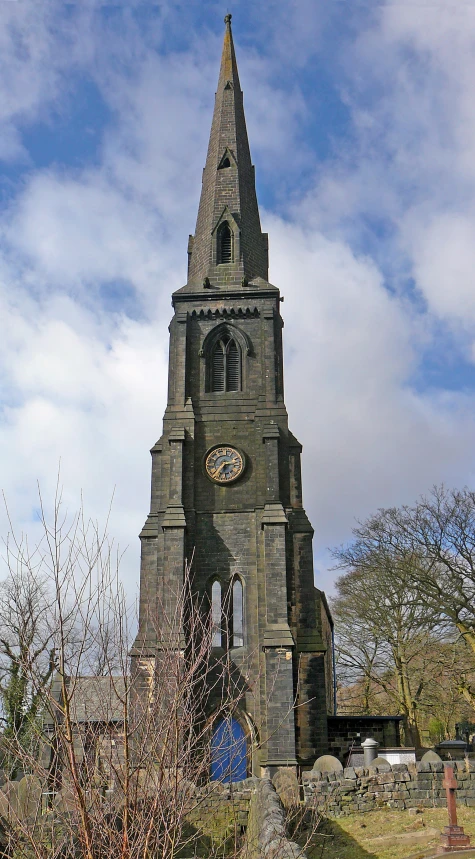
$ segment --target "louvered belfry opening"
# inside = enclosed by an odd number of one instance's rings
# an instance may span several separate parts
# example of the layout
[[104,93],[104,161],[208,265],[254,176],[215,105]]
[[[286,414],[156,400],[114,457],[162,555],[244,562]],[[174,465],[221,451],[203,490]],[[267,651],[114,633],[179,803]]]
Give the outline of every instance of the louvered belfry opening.
[[228,264],[233,262],[233,236],[228,222],[224,221],[220,226],[218,230],[217,241],[217,260],[218,264]]
[[212,392],[231,392],[241,390],[241,351],[239,346],[235,340],[226,332],[214,345],[211,356],[211,383],[210,387]]

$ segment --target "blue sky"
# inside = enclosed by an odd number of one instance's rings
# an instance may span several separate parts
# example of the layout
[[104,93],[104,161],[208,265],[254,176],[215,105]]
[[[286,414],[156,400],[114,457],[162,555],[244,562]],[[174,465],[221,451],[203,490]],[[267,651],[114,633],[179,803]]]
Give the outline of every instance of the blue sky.
[[[286,398],[292,429],[304,444],[304,500],[315,529],[317,582],[331,591],[333,576],[328,548],[349,538],[353,524],[379,507],[410,502],[434,484],[473,485],[475,412],[475,110],[475,4],[468,2],[365,2],[293,0],[253,3],[239,1],[230,6],[263,223],[270,237],[271,279],[285,295]],[[0,0],[0,482],[17,529],[35,532],[36,481],[50,502],[60,459],[65,502],[74,510],[82,489],[87,513],[104,520],[114,491],[110,533],[126,552],[121,568],[130,594],[138,584],[138,539],[149,501],[149,449],[160,434],[165,401],[170,294],[185,281],[187,238],[194,228],[219,64],[226,3],[115,3]],[[2,534],[9,528],[4,514],[0,515]]]

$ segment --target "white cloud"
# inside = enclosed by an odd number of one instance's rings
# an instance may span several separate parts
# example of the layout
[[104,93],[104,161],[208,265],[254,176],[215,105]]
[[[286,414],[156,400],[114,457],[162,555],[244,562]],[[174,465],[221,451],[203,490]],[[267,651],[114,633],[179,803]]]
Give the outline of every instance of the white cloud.
[[316,230],[309,231],[271,218],[266,225],[270,232],[272,268],[284,292],[286,396],[290,427],[304,445],[303,460],[304,502],[316,531],[317,561],[324,573],[320,581],[331,587],[332,575],[324,572],[330,562],[326,549],[347,539],[356,519],[365,517],[379,507],[409,503],[435,483],[445,481],[450,485],[462,485],[475,478],[475,456],[472,449],[475,429],[475,403],[465,394],[437,392],[417,393],[410,382],[419,359],[418,351],[427,334],[407,302],[388,293],[382,276],[371,259],[356,257],[344,242],[326,238]]
[[[138,533],[147,512],[149,492],[149,448],[160,434],[164,406],[170,293],[184,282],[187,234],[193,230],[217,73],[220,37],[200,31],[181,52],[162,53],[160,25],[143,40],[132,17],[126,30],[84,14],[62,28],[69,35],[57,56],[53,5],[43,17],[26,1],[15,26],[25,31],[24,45],[38,37],[10,90],[6,114],[10,154],[20,155],[22,121],[47,114],[53,100],[68,99],[68,72],[82,64],[95,81],[112,113],[94,166],[75,171],[54,167],[30,172],[2,221],[0,380],[4,391],[0,425],[1,481],[20,526],[30,526],[35,507],[36,478],[51,499],[60,456],[66,500],[73,507],[82,486],[87,511],[102,518],[116,485],[111,532],[132,549],[123,569],[130,583],[138,578]],[[475,338],[473,288],[473,175],[475,131],[471,108],[475,66],[468,15],[442,21],[394,4],[376,14],[351,44],[345,43],[349,73],[345,98],[354,118],[354,139],[336,148],[334,164],[321,167],[318,181],[292,209],[290,224],[267,214],[273,280],[284,292],[286,395],[291,428],[304,444],[304,500],[314,525],[320,566],[328,564],[324,548],[347,538],[353,521],[379,506],[408,501],[437,481],[460,485],[474,477],[473,439],[475,409],[468,395],[440,390],[418,393],[410,384],[428,340],[434,336],[433,315],[447,325],[459,320]],[[288,50],[296,61],[310,57],[321,39],[321,20],[314,4],[288,7],[276,3],[268,47],[280,43],[273,57],[238,50],[252,145],[258,173],[291,161],[287,175],[298,169],[314,141],[297,146],[299,123],[308,111],[296,83],[289,89],[275,87],[275,70]],[[426,313],[386,287],[385,270],[412,272],[429,309]],[[387,218],[394,234],[382,238],[374,257],[360,253],[368,218]],[[3,22],[0,78],[6,87],[21,61],[11,40],[11,24]],[[131,293],[123,298],[110,294],[124,282]]]
[[[73,511],[80,502],[80,490],[84,496],[86,513],[103,521],[115,490],[110,533],[123,545],[131,544],[122,572],[132,591],[136,583],[138,559],[138,542],[136,538],[145,518],[149,491],[149,449],[159,432],[166,382],[166,333],[155,325],[118,317],[97,321],[67,299],[55,301],[53,295],[51,302],[22,304],[3,314],[4,330],[7,334],[0,347],[1,376],[10,392],[0,420],[0,456],[2,463],[1,488],[5,493],[13,518],[19,528],[39,534],[35,525],[36,481],[40,483],[46,505],[50,510],[60,460],[65,503]],[[0,516],[3,534],[8,528],[3,510]]]
[[14,203],[4,235],[10,246],[25,257],[48,287],[62,285],[64,289],[87,285],[91,293],[102,283],[121,279],[130,280],[139,291],[151,287],[151,282],[164,274],[170,263],[165,256],[166,250],[159,257],[153,243],[155,220],[150,210],[137,204],[136,200],[127,200],[126,195],[105,180],[103,171],[92,171],[75,178],[51,172],[39,173],[33,177],[22,196]]
[[466,214],[458,212],[442,212],[432,215],[427,213],[425,219],[414,214],[408,220],[404,230],[407,244],[411,249],[416,282],[434,313],[445,319],[453,319],[464,324],[473,332],[475,328],[475,294],[474,283],[475,261],[475,216],[470,217]]
[[369,246],[392,288],[407,293],[407,281],[412,275],[415,288],[427,303],[426,334],[436,318],[438,323],[465,330],[459,347],[467,357],[466,337],[475,338],[473,286],[475,215],[475,121],[473,109],[473,88],[475,84],[475,7],[471,4],[437,4],[437,11],[429,4],[388,3],[379,6],[366,17],[352,41],[344,40],[339,58],[346,71],[346,80],[339,82],[354,125],[351,139],[336,144],[334,161],[320,169],[315,185],[309,189],[303,208],[308,223],[359,248]]

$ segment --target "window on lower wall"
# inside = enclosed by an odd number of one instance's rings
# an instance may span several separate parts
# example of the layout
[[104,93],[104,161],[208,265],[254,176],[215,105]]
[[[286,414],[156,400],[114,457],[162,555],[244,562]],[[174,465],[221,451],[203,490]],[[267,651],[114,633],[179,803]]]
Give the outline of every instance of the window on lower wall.
[[212,634],[212,647],[222,647],[222,591],[220,582],[216,580],[212,583],[211,596],[211,612]]
[[235,579],[232,588],[232,647],[242,647],[244,644],[244,639],[243,634],[244,630],[243,619],[243,589],[241,581],[239,579]]
[[235,648],[244,647],[244,611],[243,586],[240,578],[234,578],[231,585],[224,591],[221,583],[218,579],[214,579],[211,584],[210,601],[211,642],[212,647]]

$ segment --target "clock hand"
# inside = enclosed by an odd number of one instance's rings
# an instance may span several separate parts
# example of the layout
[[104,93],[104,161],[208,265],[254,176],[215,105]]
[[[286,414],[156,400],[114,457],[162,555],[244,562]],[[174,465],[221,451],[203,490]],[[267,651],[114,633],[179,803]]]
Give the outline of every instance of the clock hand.
[[215,470],[214,474],[215,478],[220,472],[225,465],[228,464],[226,461],[223,461],[219,467]]

